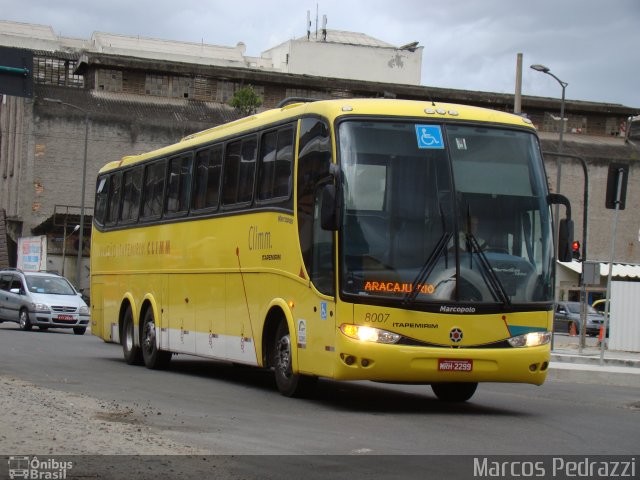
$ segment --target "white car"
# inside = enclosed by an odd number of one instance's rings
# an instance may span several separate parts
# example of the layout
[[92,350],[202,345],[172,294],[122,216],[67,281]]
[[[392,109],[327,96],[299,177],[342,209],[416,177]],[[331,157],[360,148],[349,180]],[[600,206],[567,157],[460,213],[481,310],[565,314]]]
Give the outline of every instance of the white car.
[[40,272],[26,272],[16,269],[5,269],[0,271],[0,322],[11,321],[18,323],[22,330],[31,330],[33,326],[38,326],[42,331],[51,328],[72,328],[75,334],[84,335],[90,319],[89,308],[80,295],[66,278],[56,274]]

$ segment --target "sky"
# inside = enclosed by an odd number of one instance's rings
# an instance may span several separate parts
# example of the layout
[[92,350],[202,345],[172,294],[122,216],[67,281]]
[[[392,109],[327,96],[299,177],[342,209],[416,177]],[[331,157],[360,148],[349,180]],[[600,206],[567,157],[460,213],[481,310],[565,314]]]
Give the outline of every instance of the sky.
[[161,39],[231,46],[243,41],[247,48],[246,55],[259,56],[261,52],[290,39],[306,35],[307,10],[311,12],[313,32],[317,12],[321,29],[322,16],[327,15],[327,28],[363,33],[397,46],[416,41],[423,47],[421,84],[427,86],[499,93],[513,93],[515,88],[517,53],[523,53],[523,95],[560,98],[561,86],[553,77],[528,68],[533,64],[542,64],[566,84],[566,99],[612,103],[640,109],[640,0],[305,0],[108,0],[0,0],[0,19],[51,26],[57,35],[89,39],[94,31]]

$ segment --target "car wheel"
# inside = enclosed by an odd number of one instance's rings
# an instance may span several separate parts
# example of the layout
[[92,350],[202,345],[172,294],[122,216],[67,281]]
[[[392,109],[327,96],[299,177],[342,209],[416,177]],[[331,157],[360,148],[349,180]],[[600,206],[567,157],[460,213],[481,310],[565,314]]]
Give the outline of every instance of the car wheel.
[[84,335],[86,331],[86,327],[77,327],[72,329],[75,335]]
[[280,323],[276,332],[272,361],[277,387],[281,394],[290,397],[301,397],[309,395],[313,390],[317,381],[316,377],[293,373],[292,368],[292,344],[287,324],[283,319]]
[[142,354],[140,348],[135,345],[134,336],[134,326],[132,314],[130,307],[127,307],[123,319],[122,335],[121,342],[123,350],[123,355],[127,364],[132,365],[142,365]]
[[435,383],[431,385],[432,390],[439,400],[446,402],[464,402],[470,399],[476,391],[478,384],[477,382],[462,382],[460,383]]
[[171,352],[160,350],[157,347],[157,339],[156,341],[157,331],[153,312],[152,308],[148,308],[145,315],[141,339],[143,360],[147,368],[152,369],[159,370],[168,368],[171,358]]
[[20,329],[25,331],[29,331],[32,329],[32,325],[30,321],[28,312],[26,309],[22,309],[19,313],[19,327]]

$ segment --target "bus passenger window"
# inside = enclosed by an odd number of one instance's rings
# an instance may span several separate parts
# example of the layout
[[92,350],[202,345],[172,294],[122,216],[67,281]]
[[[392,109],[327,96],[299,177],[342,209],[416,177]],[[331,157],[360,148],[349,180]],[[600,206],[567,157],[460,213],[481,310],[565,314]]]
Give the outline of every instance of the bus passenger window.
[[121,173],[116,173],[111,177],[111,181],[109,187],[109,198],[107,216],[105,223],[109,225],[115,225],[117,221],[120,203],[121,177]]
[[192,157],[190,153],[189,155],[174,158],[170,160],[168,172],[168,179],[167,194],[165,212],[169,214],[174,214],[185,213],[189,208],[190,189],[191,179],[191,169]]
[[142,170],[140,167],[124,172],[123,177],[123,199],[120,220],[125,221],[136,221],[138,218],[139,212],[141,188]]
[[96,193],[94,214],[94,218],[97,224],[102,225],[104,224],[105,218],[107,211],[107,207],[109,188],[109,176],[103,176],[98,178]]
[[143,202],[142,217],[148,219],[159,218],[162,213],[162,201],[164,192],[166,160],[154,162],[146,167],[145,177],[143,191]]
[[243,140],[230,143],[227,147],[224,163],[223,204],[228,205],[251,202],[253,195],[254,176],[256,159],[257,141],[254,135]]
[[194,210],[213,208],[217,207],[219,202],[220,180],[222,165],[222,146],[218,145],[211,148],[197,152],[196,156],[195,177],[195,181],[193,197]]
[[278,198],[288,198],[290,194],[293,153],[293,129],[289,127],[280,130],[269,132],[263,136],[262,140],[260,174],[258,190],[258,199],[262,201]]

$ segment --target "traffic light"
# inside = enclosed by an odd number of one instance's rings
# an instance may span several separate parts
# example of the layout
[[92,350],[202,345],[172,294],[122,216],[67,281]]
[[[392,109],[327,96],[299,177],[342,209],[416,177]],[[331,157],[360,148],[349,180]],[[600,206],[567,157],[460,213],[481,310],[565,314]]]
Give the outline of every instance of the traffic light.
[[578,261],[581,261],[581,246],[580,242],[576,240],[572,242],[572,258]]

